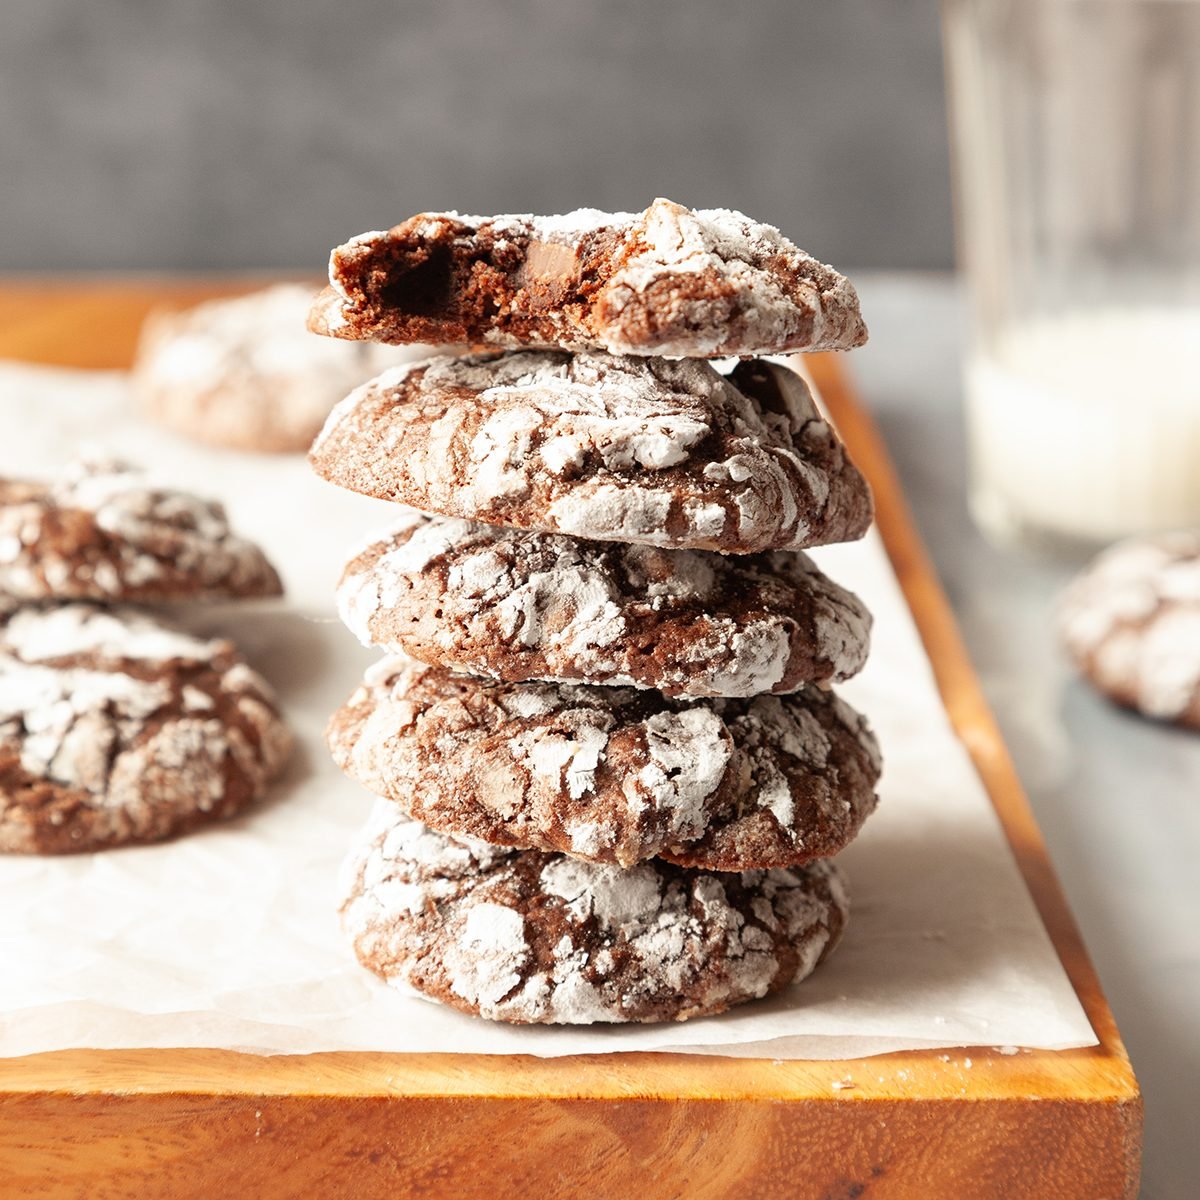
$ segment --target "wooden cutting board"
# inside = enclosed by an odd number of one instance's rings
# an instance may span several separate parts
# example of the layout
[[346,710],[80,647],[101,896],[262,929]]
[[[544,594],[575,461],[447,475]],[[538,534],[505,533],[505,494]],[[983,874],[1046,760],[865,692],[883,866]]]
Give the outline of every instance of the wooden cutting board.
[[[813,356],[810,367],[832,417],[875,491],[879,527],[927,650],[949,715],[984,780],[1033,897],[1100,1043],[1088,1049],[1003,1055],[985,1046],[954,1053],[906,1052],[868,1060],[811,1063],[652,1053],[560,1058],[335,1053],[271,1058],[208,1050],[65,1051],[0,1061],[0,1198],[281,1199],[285,1197],[596,1197],[864,1200],[1116,1200],[1137,1195],[1143,1106],[1130,1063],[1011,763],[906,505],[882,442],[837,356]],[[43,281],[0,285],[0,357],[87,368],[128,366],[142,317],[155,304],[178,306],[259,286],[262,278],[215,281]]]

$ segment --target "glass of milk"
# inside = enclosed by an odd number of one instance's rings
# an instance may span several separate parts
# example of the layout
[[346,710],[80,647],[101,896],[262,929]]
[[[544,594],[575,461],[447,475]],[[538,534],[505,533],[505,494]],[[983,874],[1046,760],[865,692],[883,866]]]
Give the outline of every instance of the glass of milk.
[[972,512],[985,530],[1003,540],[1081,548],[1135,532],[1200,525],[1200,0],[943,0],[960,257],[973,313],[973,335],[965,369]]

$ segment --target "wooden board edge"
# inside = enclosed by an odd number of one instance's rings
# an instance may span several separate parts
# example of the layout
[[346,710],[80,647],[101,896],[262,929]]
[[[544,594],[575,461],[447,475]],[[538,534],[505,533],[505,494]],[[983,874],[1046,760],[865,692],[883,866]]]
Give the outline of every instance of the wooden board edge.
[[503,1198],[524,1196],[622,1198],[630,1195],[708,1197],[918,1200],[968,1196],[975,1200],[1116,1200],[1136,1197],[1141,1123],[1127,1105],[1099,1106],[1081,1101],[970,1101],[776,1102],[754,1098],[735,1103],[635,1098],[619,1104],[593,1099],[467,1099],[456,1103],[408,1097],[158,1097],[151,1109],[142,1097],[94,1096],[0,1098],[0,1185],[27,1200],[54,1200],[95,1195],[181,1198],[243,1195],[269,1200],[305,1195],[373,1200],[377,1197]]

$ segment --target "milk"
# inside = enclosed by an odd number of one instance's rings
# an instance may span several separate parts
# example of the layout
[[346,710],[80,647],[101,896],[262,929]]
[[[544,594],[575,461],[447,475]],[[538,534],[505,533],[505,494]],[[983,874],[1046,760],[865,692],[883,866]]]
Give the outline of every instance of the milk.
[[1021,536],[1032,531],[1072,541],[1101,542],[1139,531],[1200,525],[1200,307],[1109,308],[1027,322],[1012,328],[970,359],[967,370],[967,432],[972,465],[972,508],[981,525],[1002,536]]

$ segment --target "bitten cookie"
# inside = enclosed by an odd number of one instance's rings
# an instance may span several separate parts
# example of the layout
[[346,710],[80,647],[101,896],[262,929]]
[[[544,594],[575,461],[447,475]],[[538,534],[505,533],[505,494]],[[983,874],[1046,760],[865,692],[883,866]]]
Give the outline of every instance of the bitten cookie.
[[329,271],[330,287],[319,297],[309,323],[314,331],[340,337],[395,342],[469,342],[502,346],[547,345],[625,354],[704,357],[854,348],[867,340],[855,290],[843,276],[800,250],[776,230],[731,210],[690,210],[659,198],[643,214],[605,213],[587,208],[556,217],[516,216],[477,217],[448,213],[420,213],[388,231],[366,233],[333,250]]
[[17,610],[0,628],[0,851],[45,854],[95,850],[127,843],[155,841],[235,814],[261,796],[288,758],[292,742],[267,683],[242,660],[230,642],[198,640],[136,610],[70,604]]
[[342,920],[361,964],[389,982],[406,985],[465,1012],[513,1023],[657,1022],[709,1015],[781,989],[807,976],[837,944],[847,919],[848,901],[842,875],[825,860],[806,868],[727,874],[689,870],[654,861],[623,870],[536,851],[508,851],[479,842],[457,843],[405,818],[392,804],[380,803],[373,812],[362,846],[347,863]]
[[1114,701],[1153,717],[1200,729],[1200,532],[1182,532],[1121,542],[1102,553],[1064,592],[1059,612],[1061,637],[1083,674]]
[[741,696],[792,691],[807,682],[843,680],[858,672],[866,659],[871,617],[857,598],[825,577],[805,554],[789,552],[739,557],[625,544],[586,541],[414,513],[387,538],[368,547],[347,565],[338,590],[338,607],[343,620],[364,644],[383,646],[429,663],[509,681],[545,679],[655,688],[672,696]]
[[283,593],[279,577],[258,546],[232,534],[222,505],[186,493],[154,487],[137,471],[123,464],[83,462],[69,467],[58,481],[46,484],[0,479],[0,593],[22,600],[67,599],[156,602],[170,600],[269,597]]
[[500,684],[392,658],[377,664],[330,724],[328,736],[334,759],[353,778],[441,833],[509,846],[565,852],[590,861],[628,865],[654,856],[717,871],[788,866],[835,854],[852,839],[877,803],[874,788],[880,773],[878,747],[864,719],[831,693],[813,687],[788,696],[682,702],[669,700],[655,691],[546,683]]
[[353,388],[388,367],[432,353],[432,347],[389,348],[365,343],[349,345],[314,336],[305,327],[314,289],[296,284],[283,284],[240,297],[214,300],[181,312],[156,312],[145,323],[131,380],[144,411],[156,421],[187,437],[214,445],[249,451],[296,452],[306,450],[336,402]]
[[448,516],[591,539],[740,553],[799,548],[860,538],[869,526],[872,509],[867,486],[828,424],[820,418],[804,380],[773,362],[741,362],[727,379],[704,362],[526,350],[496,357],[440,358],[385,374],[353,393],[335,409],[309,456],[318,474],[341,487]]

